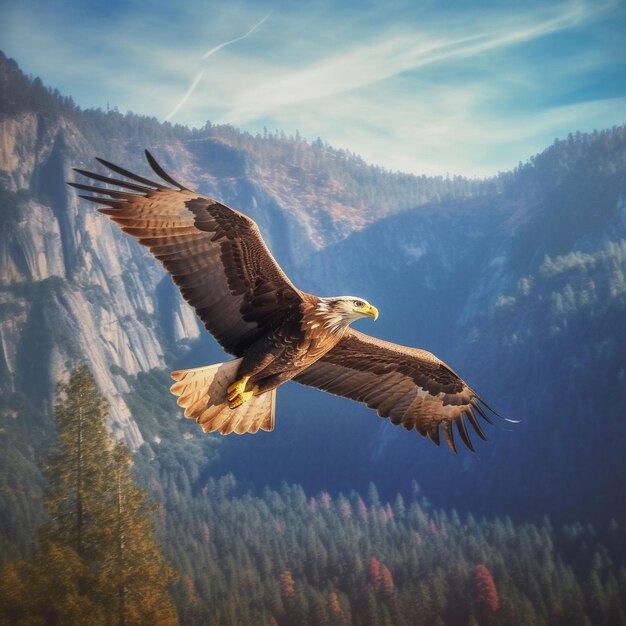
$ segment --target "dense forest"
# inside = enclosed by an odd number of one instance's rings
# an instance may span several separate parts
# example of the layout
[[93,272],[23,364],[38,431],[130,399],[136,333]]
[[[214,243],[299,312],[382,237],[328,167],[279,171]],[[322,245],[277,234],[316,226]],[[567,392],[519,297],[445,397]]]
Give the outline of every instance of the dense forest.
[[[122,444],[112,448],[103,425],[107,407],[84,366],[58,387],[55,419],[60,443],[42,464],[47,478],[46,520],[40,527],[37,547],[26,560],[8,559],[0,572],[0,621],[7,624],[238,624],[468,625],[489,624],[620,625],[626,620],[626,525],[612,521],[603,529],[577,524],[555,529],[547,519],[538,524],[513,522],[510,518],[480,519],[434,509],[421,495],[417,482],[409,499],[399,494],[390,502],[382,501],[373,483],[364,494],[307,494],[296,484],[257,493],[239,487],[232,473],[216,478],[207,474],[202,446],[182,448],[167,438],[176,428],[165,428],[159,458],[139,454],[133,479],[130,455]],[[148,506],[145,493],[134,485],[136,479],[147,484],[156,506]],[[168,581],[178,609],[176,617],[166,585]],[[173,462],[188,471],[172,473]],[[155,523],[162,548],[155,544]],[[160,550],[174,567],[165,564]]]
[[560,625],[621,624],[626,618],[626,524],[611,519],[601,525],[574,523],[556,526],[546,518],[533,522],[515,521],[508,517],[481,517],[437,509],[428,502],[416,480],[408,493],[382,498],[373,482],[363,491],[307,493],[300,485],[285,483],[277,490],[239,483],[233,473],[215,477],[220,442],[200,435],[195,424],[183,419],[171,420],[173,400],[156,395],[168,376],[156,371],[136,378],[129,400],[147,438],[156,443],[153,454],[142,448],[137,456],[136,474],[158,504],[163,551],[181,575],[173,590],[182,623],[251,624],[425,624],[473,625],[478,624],[551,624]]
[[399,495],[393,503],[381,502],[373,484],[365,497],[355,493],[331,498],[327,492],[307,497],[300,487],[285,485],[281,491],[266,490],[262,495],[239,494],[232,475],[208,481],[190,505],[175,505],[164,513],[166,545],[182,576],[176,588],[180,618],[185,623],[248,624],[380,624],[397,625],[550,624],[567,626],[595,624],[623,624],[626,617],[626,570],[623,565],[626,528],[613,522],[600,539],[595,528],[577,525],[555,530],[547,520],[541,524],[514,524],[508,519],[479,519],[434,510],[421,500],[407,502]]

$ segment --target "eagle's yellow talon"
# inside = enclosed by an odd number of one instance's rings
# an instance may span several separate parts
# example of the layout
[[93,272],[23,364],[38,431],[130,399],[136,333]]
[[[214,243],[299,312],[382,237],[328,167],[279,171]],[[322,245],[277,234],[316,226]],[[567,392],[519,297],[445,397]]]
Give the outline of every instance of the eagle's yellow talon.
[[231,399],[229,399],[229,407],[232,409],[239,407],[247,401],[254,395],[254,391],[247,391],[249,392],[244,392],[235,396]]
[[229,402],[233,401],[240,395],[244,394],[246,385],[250,378],[249,376],[245,376],[240,379],[236,381],[227,388],[227,398]]
[[229,397],[229,407],[232,409],[236,408],[240,406],[249,400],[253,395],[257,395],[259,390],[258,386],[255,385],[251,391],[245,391],[241,393]]

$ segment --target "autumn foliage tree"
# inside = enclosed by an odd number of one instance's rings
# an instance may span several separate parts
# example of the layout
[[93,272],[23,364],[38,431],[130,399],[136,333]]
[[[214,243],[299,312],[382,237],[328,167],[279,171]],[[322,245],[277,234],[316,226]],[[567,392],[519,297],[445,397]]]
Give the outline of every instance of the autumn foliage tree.
[[483,563],[475,568],[474,577],[476,592],[477,609],[480,616],[485,620],[491,617],[499,608],[499,598],[496,586],[492,575],[488,568]]
[[373,556],[370,559],[368,570],[368,581],[367,588],[374,591],[379,591],[383,590],[387,592],[392,592],[394,588],[393,576],[390,570],[386,565],[381,563],[377,557]]
[[392,592],[394,590],[394,586],[393,577],[391,572],[389,568],[385,565],[383,565],[381,570],[382,586],[383,589],[388,592]]
[[295,584],[291,573],[288,569],[281,574],[280,579],[280,583],[281,593],[284,599],[293,598],[295,595]]
[[368,570],[368,588],[375,590],[380,589],[382,580],[381,575],[381,565],[379,560],[373,555],[370,559]]
[[342,610],[340,602],[337,593],[334,591],[329,594],[329,606],[331,613],[337,614],[341,614]]

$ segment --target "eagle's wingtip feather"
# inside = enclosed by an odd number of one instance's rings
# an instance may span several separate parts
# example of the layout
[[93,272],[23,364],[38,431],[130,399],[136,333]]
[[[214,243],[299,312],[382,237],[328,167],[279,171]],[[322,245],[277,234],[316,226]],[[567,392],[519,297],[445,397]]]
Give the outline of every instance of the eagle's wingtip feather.
[[453,432],[450,421],[444,421],[444,437],[446,442],[448,446],[452,451],[453,453],[457,454],[457,450],[456,445],[454,439]]
[[166,186],[133,173],[117,165],[99,157],[95,157],[97,161],[107,168],[125,177],[153,188],[149,191],[158,190],[164,190],[168,189]]
[[474,413],[471,403],[466,413],[468,420],[477,434],[483,441],[487,441],[488,439],[481,427]]
[[517,424],[521,422],[521,420],[516,420],[506,417],[502,415],[496,411],[481,398],[477,396],[477,400],[481,402],[486,408],[496,416],[501,419],[510,423]]
[[150,153],[148,149],[145,149],[145,155],[152,170],[162,179],[178,188],[180,190],[189,190],[171,177],[162,167],[156,160],[152,154]]
[[460,415],[455,421],[460,436],[467,448],[473,452],[475,452],[475,450],[471,440],[467,431],[467,429],[463,419],[463,415]]

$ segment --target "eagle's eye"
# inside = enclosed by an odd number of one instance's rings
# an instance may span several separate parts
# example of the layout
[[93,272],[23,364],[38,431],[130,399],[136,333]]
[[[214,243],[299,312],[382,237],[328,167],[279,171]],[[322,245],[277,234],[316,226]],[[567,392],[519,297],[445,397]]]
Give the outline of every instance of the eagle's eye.
[[364,306],[364,302],[356,300],[352,302],[355,308],[359,308],[363,306]]

